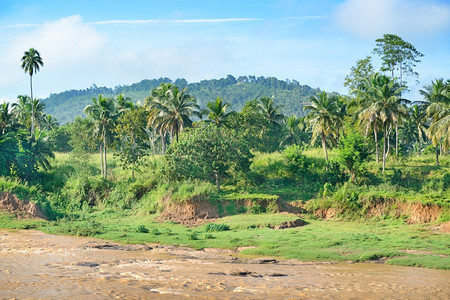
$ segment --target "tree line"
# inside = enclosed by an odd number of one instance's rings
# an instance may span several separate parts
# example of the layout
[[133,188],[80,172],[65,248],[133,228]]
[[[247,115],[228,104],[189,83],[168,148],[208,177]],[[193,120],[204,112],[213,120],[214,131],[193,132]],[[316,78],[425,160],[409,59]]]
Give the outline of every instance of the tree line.
[[[73,151],[77,153],[99,152],[101,176],[108,178],[107,152],[112,150],[124,168],[131,169],[133,178],[148,155],[164,154],[166,175],[172,179],[197,178],[214,181],[219,190],[221,179],[242,172],[248,172],[253,151],[269,152],[278,151],[294,144],[298,147],[319,146],[323,148],[326,168],[332,167],[327,156],[329,148],[340,148],[341,163],[354,178],[357,174],[355,166],[372,152],[384,174],[388,155],[398,156],[424,152],[431,147],[435,147],[437,166],[441,154],[448,151],[450,143],[450,80],[435,79],[420,91],[424,99],[414,101],[406,99],[402,96],[407,88],[406,76],[416,76],[414,68],[422,54],[411,45],[396,35],[384,35],[376,44],[373,52],[381,57],[382,65],[377,73],[369,57],[357,61],[344,83],[349,89],[349,96],[343,96],[322,92],[310,97],[308,103],[303,107],[304,117],[283,114],[283,106],[277,104],[275,97],[261,97],[245,102],[240,110],[234,109],[231,103],[218,96],[201,106],[187,88],[168,82],[153,88],[142,104],[137,104],[123,94],[114,97],[101,94],[92,98],[92,102],[84,108],[85,118],[77,118],[72,122],[59,127],[53,118],[43,113],[43,105],[39,100],[20,95],[17,103],[10,107],[8,103],[2,104],[0,114],[0,132],[1,174],[30,179],[39,167],[47,168],[54,151]],[[233,78],[227,77],[228,83],[219,84],[235,84]],[[242,82],[250,79],[240,78]]]

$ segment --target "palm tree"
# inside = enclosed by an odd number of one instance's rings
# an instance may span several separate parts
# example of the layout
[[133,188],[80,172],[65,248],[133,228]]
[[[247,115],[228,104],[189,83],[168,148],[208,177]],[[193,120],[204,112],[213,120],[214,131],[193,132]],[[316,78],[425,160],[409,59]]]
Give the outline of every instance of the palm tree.
[[31,121],[31,100],[28,96],[24,95],[19,95],[17,101],[17,102],[12,104],[12,110],[17,121],[19,123],[25,126],[29,126],[28,125]]
[[300,117],[298,118],[292,115],[291,116],[287,118],[285,122],[287,131],[281,142],[281,146],[286,146],[295,144],[299,146],[302,142],[303,138],[302,132],[303,118]]
[[449,93],[449,83],[444,83],[444,79],[436,79],[429,85],[424,86],[424,89],[420,90],[421,95],[424,97],[424,101],[415,101],[418,103],[426,110],[427,114],[432,120],[432,124],[429,129],[428,134],[434,146],[436,146],[436,165],[439,165],[439,149],[440,139],[446,136],[445,131],[445,127],[440,127],[446,125],[446,118],[445,113],[448,113]]
[[55,156],[52,150],[50,143],[48,142],[48,138],[45,132],[40,130],[37,127],[31,139],[31,149],[35,162],[45,170],[48,170],[51,166],[48,158],[54,158]]
[[177,143],[179,134],[186,127],[190,127],[192,124],[191,116],[196,116],[200,117],[199,108],[194,97],[191,97],[187,92],[186,87],[180,90],[178,87],[171,84],[160,84],[162,85],[152,92],[152,99],[147,103],[147,108],[150,112],[152,123],[154,125],[158,128],[161,133],[168,131],[172,140],[174,135],[175,135]]
[[14,126],[14,116],[12,112],[10,111],[9,102],[4,102],[4,103],[0,105],[0,134],[5,134],[8,130]]
[[427,131],[426,122],[427,122],[426,113],[422,106],[414,105],[409,108],[409,117],[405,119],[405,122],[403,127],[402,132],[403,139],[407,145],[412,145],[415,140],[419,145],[423,141],[425,136],[427,135]]
[[[34,73],[37,73],[44,64],[41,57],[39,52],[33,48],[30,48],[29,51],[25,51],[23,56],[21,60],[22,61],[22,65],[21,66],[25,73],[28,73],[30,76],[30,84],[31,96],[31,100],[33,100],[32,77]],[[31,119],[31,133],[35,132],[34,131],[34,110],[32,106]]]
[[257,107],[258,112],[263,115],[270,125],[274,126],[281,125],[284,121],[285,117],[281,112],[280,114],[280,110],[283,106],[275,105],[273,97],[269,98],[270,97],[264,97],[260,99],[259,100],[256,107]]
[[214,102],[208,102],[207,105],[208,110],[205,112],[208,114],[208,118],[207,122],[209,122],[214,123],[218,128],[222,125],[226,125],[226,121],[228,117],[232,115],[235,112],[226,112],[227,108],[231,107],[230,106],[230,103],[226,102],[227,103],[223,103],[223,99],[222,99],[218,97],[217,98]]
[[328,161],[328,156],[326,143],[326,139],[330,133],[332,133],[335,128],[335,117],[337,113],[338,108],[336,103],[335,98],[329,97],[326,92],[322,92],[317,96],[311,97],[311,104],[304,106],[304,110],[308,112],[306,119],[309,123],[311,125],[313,134],[311,143],[314,143],[317,137],[320,135],[325,156],[325,161]]
[[45,121],[45,115],[44,111],[45,107],[45,104],[41,102],[40,101],[39,99],[35,99],[31,101],[31,111],[35,113],[33,115],[32,113],[32,118],[31,120],[35,127],[41,129],[42,125]]
[[117,110],[116,103],[114,98],[107,98],[102,96],[104,95],[99,95],[97,99],[92,97],[93,104],[87,106],[84,110],[85,114],[92,118],[94,122],[95,126],[94,135],[99,140],[100,144],[99,144],[101,159],[101,166],[102,176],[106,179],[107,173],[107,148],[108,142],[112,137],[112,130],[115,125],[115,119],[117,114]]
[[393,80],[388,77],[383,75],[381,76],[375,74],[376,80],[375,79],[376,85],[368,91],[374,95],[373,99],[375,100],[370,107],[378,114],[383,130],[383,166],[382,173],[384,173],[387,154],[388,127],[394,124],[396,124],[401,116],[407,116],[406,108],[401,103],[402,99],[399,96],[404,87],[396,88]]
[[59,124],[56,119],[53,116],[49,115],[45,115],[44,113],[42,123],[41,122],[41,127],[46,130],[50,130],[48,131],[55,129],[59,126]]

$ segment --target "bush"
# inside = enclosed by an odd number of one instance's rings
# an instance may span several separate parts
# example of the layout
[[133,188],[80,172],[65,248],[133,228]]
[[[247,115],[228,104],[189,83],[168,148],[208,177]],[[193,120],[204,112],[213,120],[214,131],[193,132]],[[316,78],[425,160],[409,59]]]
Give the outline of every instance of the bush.
[[225,224],[220,224],[210,223],[205,226],[206,231],[209,232],[215,232],[226,231],[230,230],[230,226]]
[[149,229],[147,228],[143,225],[139,225],[136,229],[136,232],[141,233],[149,233]]
[[311,163],[306,156],[302,154],[301,147],[297,145],[293,145],[287,147],[283,152],[283,156],[285,160],[286,169],[288,174],[288,177],[293,178],[303,175],[307,172]]

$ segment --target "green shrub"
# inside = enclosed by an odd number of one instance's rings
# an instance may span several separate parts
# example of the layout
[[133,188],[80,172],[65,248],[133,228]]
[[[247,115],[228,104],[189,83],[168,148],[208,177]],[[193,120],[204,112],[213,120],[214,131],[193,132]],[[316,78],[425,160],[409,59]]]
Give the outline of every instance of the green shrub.
[[76,225],[73,231],[76,235],[81,236],[93,236],[97,234],[101,233],[102,228],[101,224],[95,221],[85,221],[81,223]]
[[226,231],[230,230],[230,226],[225,224],[220,224],[210,223],[205,226],[205,230],[208,232],[215,232]]
[[149,233],[149,229],[147,228],[143,225],[138,225],[137,229],[136,227],[136,232],[141,233]]

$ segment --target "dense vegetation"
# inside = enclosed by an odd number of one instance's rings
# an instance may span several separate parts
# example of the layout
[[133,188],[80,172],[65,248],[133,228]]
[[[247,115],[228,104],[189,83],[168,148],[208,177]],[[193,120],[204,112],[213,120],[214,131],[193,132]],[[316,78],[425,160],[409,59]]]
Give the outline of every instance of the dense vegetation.
[[[147,90],[145,100],[139,105],[127,95],[96,94],[83,109],[85,118],[78,118],[60,127],[52,117],[44,113],[45,103],[22,95],[11,108],[6,102],[0,108],[0,191],[7,191],[41,204],[52,222],[19,222],[6,215],[0,218],[3,227],[35,226],[53,232],[100,236],[131,242],[156,241],[175,244],[186,244],[199,248],[210,246],[220,247],[259,246],[247,253],[293,257],[302,259],[371,260],[383,257],[397,257],[391,262],[448,269],[448,240],[445,233],[432,233],[430,224],[404,226],[411,221],[408,211],[399,208],[412,203],[439,209],[438,222],[448,222],[450,217],[450,162],[448,154],[450,143],[450,80],[437,79],[422,88],[423,99],[408,100],[402,97],[402,91],[407,88],[403,76],[412,75],[421,54],[398,36],[384,35],[373,52],[380,54],[383,64],[380,71],[389,72],[391,76],[376,72],[369,57],[358,61],[346,80],[350,96],[342,96],[317,91],[304,106],[296,104],[295,109],[304,113],[305,117],[285,116],[276,96],[262,95],[236,106],[218,92],[206,104],[194,97],[185,81],[163,82]],[[189,228],[173,223],[157,224],[162,212],[173,204],[189,203],[211,204],[223,218],[216,226]],[[297,217],[272,214],[283,209],[303,212],[308,223],[307,227],[275,233],[269,228]],[[331,210],[335,217],[346,219],[342,232],[336,231],[334,223],[315,220]],[[242,78],[235,83],[230,76],[214,84],[234,87],[251,83]],[[426,255],[405,254],[405,249],[426,250]],[[384,210],[376,216],[369,213],[380,204]],[[255,231],[268,237],[255,240]]]
[[88,88],[83,90],[71,90],[51,95],[42,101],[46,106],[46,112],[58,119],[61,124],[73,121],[76,116],[83,116],[83,109],[90,104],[92,97],[96,97],[100,94],[110,97],[115,97],[121,94],[125,94],[132,99],[134,103],[138,102],[143,103],[148,96],[150,91],[158,87],[163,83],[168,84],[173,84],[181,88],[187,88],[190,94],[197,99],[197,103],[202,107],[219,96],[232,104],[231,106],[233,110],[241,110],[247,101],[267,96],[273,96],[279,105],[283,105],[281,112],[287,115],[294,115],[299,116],[304,114],[302,107],[304,103],[308,101],[309,97],[318,93],[320,89],[302,85],[298,82],[294,80],[280,80],[274,77],[239,76],[237,79],[230,74],[226,78],[205,80],[195,83],[189,83],[184,79],[180,79],[172,80],[168,78],[150,79],[146,79],[130,85],[118,86],[114,88],[98,87],[95,84]]

